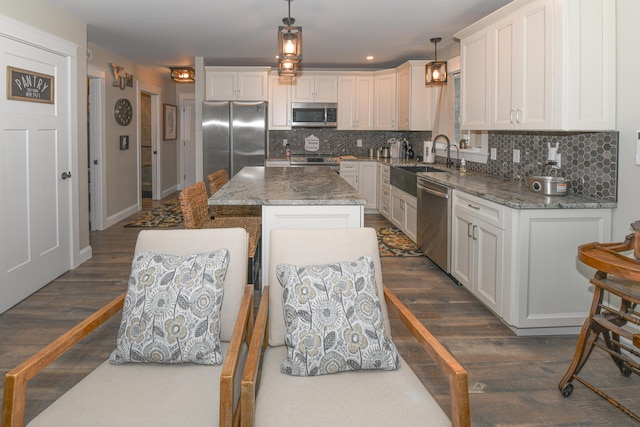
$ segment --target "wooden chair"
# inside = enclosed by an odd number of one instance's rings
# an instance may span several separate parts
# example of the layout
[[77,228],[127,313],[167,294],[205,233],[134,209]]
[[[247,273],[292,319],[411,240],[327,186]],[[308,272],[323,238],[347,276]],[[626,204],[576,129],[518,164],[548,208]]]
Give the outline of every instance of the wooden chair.
[[[218,218],[230,216],[235,217],[261,217],[261,206],[243,206],[221,205],[213,205],[213,214],[214,218]],[[228,182],[229,178],[226,169],[220,169],[208,175],[207,177],[210,195],[212,195]]]
[[[635,233],[627,235],[624,242],[608,243],[595,242],[582,245],[578,247],[578,257],[580,261],[597,270],[590,282],[594,286],[592,302],[588,316],[583,325],[571,364],[558,385],[560,391],[566,398],[574,392],[573,380],[577,381],[631,417],[636,423],[640,423],[640,415],[625,406],[613,396],[606,393],[605,389],[600,388],[581,375],[581,371],[595,348],[601,350],[609,355],[622,375],[627,377],[633,374],[640,375],[640,364],[637,359],[640,355],[640,334],[636,331],[640,322],[640,315],[636,308],[640,303],[640,220],[630,224]],[[619,309],[614,305],[613,301],[619,301]],[[624,255],[633,252],[633,257]]]
[[243,228],[247,231],[249,238],[248,254],[249,262],[249,283],[257,284],[259,280],[260,253],[261,221],[260,217],[243,216],[237,217],[217,217],[211,220],[207,192],[204,182],[197,182],[186,188],[180,192],[179,198],[185,227],[189,229],[210,228],[228,228],[239,227]]
[[[269,283],[264,286],[242,382],[241,409],[242,426],[290,426],[294,425],[315,426],[346,425],[352,426],[438,426],[443,425],[468,426],[470,421],[467,372],[382,282],[381,266],[375,229],[367,228],[346,229],[274,229],[270,236]],[[385,371],[370,370],[345,372],[327,375],[294,377],[281,372],[281,363],[287,352],[285,341],[286,328],[283,312],[283,289],[276,276],[276,265],[283,263],[302,266],[354,260],[363,255],[371,255],[375,268],[375,280],[385,322],[385,331],[390,332],[387,304],[396,308],[402,321],[449,379],[451,402],[450,419],[403,358],[399,370]]]
[[[222,365],[132,363],[113,365],[107,360],[33,419],[29,426],[84,426],[211,425],[230,426],[239,424],[239,395],[240,379],[247,353],[247,346],[254,322],[253,286],[247,286],[247,233],[242,228],[207,230],[145,230],[140,232],[136,244],[135,255],[145,252],[179,255],[196,254],[226,248],[229,252],[229,262],[224,282],[224,296],[220,314],[220,339],[224,360]],[[125,298],[124,293],[7,374],[5,378],[2,427],[17,427],[23,425],[27,382],[100,325],[122,309]]]

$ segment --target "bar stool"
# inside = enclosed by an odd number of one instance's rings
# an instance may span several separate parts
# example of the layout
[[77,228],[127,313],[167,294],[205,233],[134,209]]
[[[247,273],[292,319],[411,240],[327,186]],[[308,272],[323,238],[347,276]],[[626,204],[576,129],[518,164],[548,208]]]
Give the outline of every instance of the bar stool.
[[[579,375],[580,371],[588,359],[593,349],[598,348],[609,354],[621,373],[626,377],[632,374],[640,375],[640,364],[628,355],[640,358],[640,335],[624,327],[629,324],[640,325],[640,312],[635,310],[640,301],[640,220],[631,224],[634,233],[628,235],[623,243],[590,243],[578,247],[578,257],[580,261],[598,270],[590,282],[594,287],[594,294],[588,318],[584,322],[574,356],[569,368],[559,383],[558,388],[565,397],[570,396],[574,389],[572,381],[576,380],[606,400],[639,423],[640,417],[615,399]],[[602,302],[606,292],[618,296],[621,301],[619,309]],[[621,253],[632,251],[635,259]],[[622,336],[627,341],[620,341]]]

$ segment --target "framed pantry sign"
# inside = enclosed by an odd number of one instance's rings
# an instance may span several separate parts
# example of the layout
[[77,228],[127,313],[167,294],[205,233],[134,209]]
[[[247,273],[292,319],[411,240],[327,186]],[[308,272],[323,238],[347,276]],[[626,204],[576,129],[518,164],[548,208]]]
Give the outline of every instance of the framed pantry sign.
[[7,98],[11,100],[45,103],[54,104],[54,76],[47,75],[13,67],[7,65]]

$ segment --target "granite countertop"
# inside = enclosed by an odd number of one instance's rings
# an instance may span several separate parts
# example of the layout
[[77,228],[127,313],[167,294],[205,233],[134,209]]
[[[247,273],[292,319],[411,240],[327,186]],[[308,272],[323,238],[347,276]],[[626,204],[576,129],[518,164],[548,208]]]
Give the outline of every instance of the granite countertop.
[[563,196],[545,196],[531,192],[524,182],[492,175],[470,172],[462,173],[454,169],[447,169],[440,165],[431,165],[447,172],[431,172],[417,173],[425,179],[454,189],[463,191],[469,194],[515,209],[590,209],[601,208],[610,209],[616,207],[616,203],[604,200],[600,200],[571,193]]
[[329,168],[313,167],[245,167],[220,189],[208,199],[209,205],[362,205],[366,204],[366,199],[361,195],[334,171]]

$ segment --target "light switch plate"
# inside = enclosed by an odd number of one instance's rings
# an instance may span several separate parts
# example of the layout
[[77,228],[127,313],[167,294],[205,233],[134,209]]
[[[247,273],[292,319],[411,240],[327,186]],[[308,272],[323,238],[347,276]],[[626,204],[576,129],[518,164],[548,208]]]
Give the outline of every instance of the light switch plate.
[[288,140],[287,139],[283,139],[283,146],[286,146],[288,144]]
[[497,156],[497,148],[493,147],[491,150],[490,154],[491,160],[496,160]]
[[362,147],[363,144],[362,139],[357,139],[357,147]]
[[513,152],[513,162],[516,163],[520,163],[520,150],[518,149],[514,149]]

